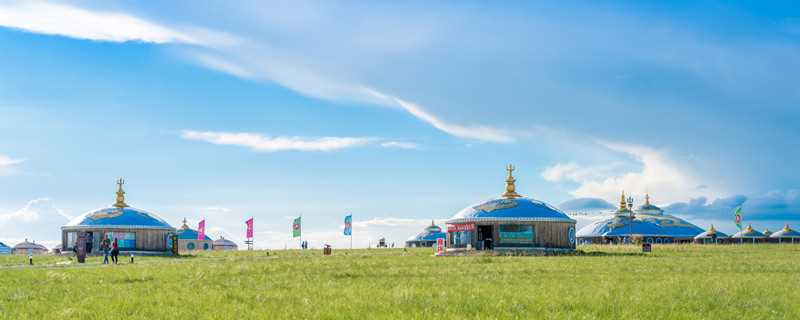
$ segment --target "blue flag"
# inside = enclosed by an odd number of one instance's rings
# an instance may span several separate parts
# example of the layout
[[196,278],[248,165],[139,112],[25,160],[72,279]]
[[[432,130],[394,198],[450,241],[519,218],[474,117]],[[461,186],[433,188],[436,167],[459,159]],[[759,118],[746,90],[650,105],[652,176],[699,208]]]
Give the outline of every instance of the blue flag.
[[344,221],[344,235],[348,236],[352,236],[352,215],[346,215]]

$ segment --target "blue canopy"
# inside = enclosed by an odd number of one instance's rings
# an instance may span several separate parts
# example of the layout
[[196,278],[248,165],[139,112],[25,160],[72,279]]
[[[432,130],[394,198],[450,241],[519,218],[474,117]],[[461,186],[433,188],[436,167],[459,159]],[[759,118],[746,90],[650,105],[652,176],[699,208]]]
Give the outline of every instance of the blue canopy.
[[118,208],[120,207],[111,207],[109,208],[104,208],[91,211],[77,217],[64,226],[63,228],[68,229],[95,228],[99,227],[106,228],[136,228],[140,229],[144,228],[157,229],[175,229],[165,221],[154,214],[143,210],[130,207]]
[[529,198],[501,198],[487,201],[467,207],[459,212],[450,219],[447,223],[455,223],[479,221],[509,220],[530,221],[553,221],[576,222],[569,218],[565,213],[543,202]]

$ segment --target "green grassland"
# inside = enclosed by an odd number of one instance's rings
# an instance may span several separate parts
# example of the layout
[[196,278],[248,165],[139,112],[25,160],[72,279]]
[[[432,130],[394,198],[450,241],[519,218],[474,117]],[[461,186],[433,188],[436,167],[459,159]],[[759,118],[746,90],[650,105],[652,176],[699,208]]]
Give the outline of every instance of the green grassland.
[[0,256],[0,319],[86,318],[157,319],[211,318],[216,319],[300,319],[307,318],[352,319],[400,318],[417,319],[451,318],[596,319],[800,319],[800,245],[742,245],[720,246],[666,245],[654,247],[654,253],[642,254],[634,247],[584,246],[577,255],[538,257],[486,256],[454,257],[433,257],[431,249],[337,250],[332,257],[322,257],[320,250],[292,251],[214,252],[179,258],[157,257],[137,257],[135,264],[129,264],[126,256],[118,266],[103,266],[95,256],[86,265],[64,264],[66,257],[36,256],[36,266],[27,266],[27,256]]

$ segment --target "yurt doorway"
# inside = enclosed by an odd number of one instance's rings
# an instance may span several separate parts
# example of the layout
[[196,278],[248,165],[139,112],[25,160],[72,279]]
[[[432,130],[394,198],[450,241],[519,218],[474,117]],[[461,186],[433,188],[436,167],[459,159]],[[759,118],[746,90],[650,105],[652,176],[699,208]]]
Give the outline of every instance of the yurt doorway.
[[493,235],[493,225],[482,225],[477,227],[477,232],[478,250],[492,250],[494,245],[493,240],[494,242]]

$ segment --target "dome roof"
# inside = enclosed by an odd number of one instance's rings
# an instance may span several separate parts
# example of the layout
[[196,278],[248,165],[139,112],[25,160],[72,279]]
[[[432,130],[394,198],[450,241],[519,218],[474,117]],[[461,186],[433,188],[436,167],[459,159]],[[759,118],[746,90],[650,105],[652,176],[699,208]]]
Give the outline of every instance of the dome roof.
[[713,238],[715,235],[717,239],[728,238],[728,235],[722,232],[715,229],[713,225],[709,228],[709,229],[695,236],[695,239],[698,239]]
[[213,244],[214,248],[215,247],[238,248],[238,245],[234,242],[223,237],[220,237],[220,238],[214,241]]
[[435,241],[440,238],[445,238],[447,233],[442,232],[442,228],[436,225],[432,221],[430,226],[426,227],[424,231],[418,234],[407,239],[407,241]]
[[451,218],[447,223],[452,223],[476,221],[487,220],[508,220],[531,221],[556,221],[575,222],[563,212],[543,202],[529,198],[500,198],[479,203],[465,208]]
[[[199,233],[198,231],[190,228],[186,223],[186,219],[185,218],[182,227],[176,231],[179,240],[197,240]],[[212,240],[209,236],[205,235],[204,236],[204,240]]]
[[784,227],[784,228],[771,234],[770,237],[773,238],[800,238],[800,232],[797,231],[790,228],[787,223]]
[[765,238],[764,234],[754,229],[753,229],[751,225],[748,225],[745,229],[733,235],[732,238]]
[[14,251],[25,251],[30,249],[35,251],[40,250],[47,251],[48,249],[42,245],[34,242],[30,242],[26,239],[25,241],[18,244],[13,247]]
[[694,237],[703,232],[702,229],[684,220],[674,216],[668,215],[637,215],[632,218],[629,216],[617,216],[592,223],[580,229],[577,233],[577,237],[624,237],[630,234],[638,236],[656,236],[685,238],[690,237]]
[[116,203],[111,207],[103,208],[87,212],[73,219],[61,228],[64,229],[110,228],[158,229],[175,230],[168,223],[154,214],[143,210],[130,207],[125,202],[125,192],[122,187],[126,181],[119,179],[117,182],[118,188],[116,195]]
[[165,221],[154,214],[143,210],[130,207],[110,207],[90,211],[75,218],[65,225],[63,229],[98,228],[126,228],[149,229],[167,229],[171,230],[175,229]]
[[1,242],[0,243],[0,254],[7,254],[11,253],[11,248],[5,244]]

